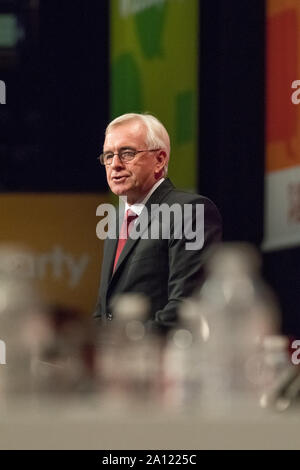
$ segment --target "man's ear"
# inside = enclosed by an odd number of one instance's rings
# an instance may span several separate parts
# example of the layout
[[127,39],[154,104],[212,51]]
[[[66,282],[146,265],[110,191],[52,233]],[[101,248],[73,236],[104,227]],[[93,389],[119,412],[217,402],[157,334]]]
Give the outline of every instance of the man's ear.
[[155,172],[154,170],[155,175],[155,179],[157,180],[164,176],[164,168],[167,164],[167,155],[165,151],[164,150],[160,150],[155,157],[156,159]]
[[159,171],[167,164],[167,155],[165,151],[164,150],[160,150],[156,155],[156,170]]

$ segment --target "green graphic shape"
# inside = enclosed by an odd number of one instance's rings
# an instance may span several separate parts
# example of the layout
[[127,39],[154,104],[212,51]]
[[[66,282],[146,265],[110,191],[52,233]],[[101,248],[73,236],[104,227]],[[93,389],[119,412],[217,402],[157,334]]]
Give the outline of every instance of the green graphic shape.
[[8,13],[0,13],[0,48],[11,48],[16,46],[18,39],[17,19],[15,15]]
[[127,112],[148,112],[156,116],[165,126],[169,133],[171,141],[171,153],[169,165],[169,176],[177,187],[187,190],[195,190],[197,185],[198,135],[198,82],[199,60],[199,0],[110,0],[110,49],[111,71],[111,106],[110,113],[112,118]]
[[130,111],[131,112],[142,112],[143,109],[142,104],[142,89],[140,72],[133,54],[129,53],[120,55],[113,63],[112,68],[111,95],[111,113],[113,118]]
[[178,145],[182,145],[193,140],[195,137],[195,132],[196,128],[195,121],[195,117],[196,99],[194,91],[187,91],[180,93],[176,96],[175,114],[176,112],[176,142]]
[[167,2],[165,2],[160,4],[149,7],[136,14],[134,20],[138,40],[144,57],[148,59],[152,59],[157,56],[163,56],[163,46],[162,44],[165,27],[167,12]]

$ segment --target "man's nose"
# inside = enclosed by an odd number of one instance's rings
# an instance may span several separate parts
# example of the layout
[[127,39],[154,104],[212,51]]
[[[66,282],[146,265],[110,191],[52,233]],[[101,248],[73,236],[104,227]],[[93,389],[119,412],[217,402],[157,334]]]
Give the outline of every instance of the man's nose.
[[115,153],[112,159],[111,165],[110,165],[112,169],[115,169],[119,167],[124,167],[124,165],[119,156],[117,153]]

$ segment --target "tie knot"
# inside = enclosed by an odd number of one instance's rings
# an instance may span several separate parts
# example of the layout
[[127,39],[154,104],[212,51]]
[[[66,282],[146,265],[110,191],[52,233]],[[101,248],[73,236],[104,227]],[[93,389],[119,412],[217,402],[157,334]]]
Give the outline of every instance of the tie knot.
[[138,217],[136,213],[129,209],[126,212],[126,217],[128,222],[132,221],[133,220]]
[[138,217],[138,215],[129,209],[126,212],[125,222],[126,230],[126,238],[128,238],[129,234],[133,227],[134,220]]

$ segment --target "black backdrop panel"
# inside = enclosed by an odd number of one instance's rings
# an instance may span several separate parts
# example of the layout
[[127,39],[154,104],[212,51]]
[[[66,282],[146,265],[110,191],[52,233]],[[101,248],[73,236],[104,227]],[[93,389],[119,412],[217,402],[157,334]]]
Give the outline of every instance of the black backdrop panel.
[[108,1],[86,0],[43,0],[39,2],[0,0],[0,14],[7,13],[14,15],[17,20],[19,38],[10,61],[4,60],[4,55],[0,56],[0,77],[7,82],[7,104],[0,108],[0,191],[104,191],[106,187],[103,169],[98,167],[96,158],[101,149],[104,131],[108,118]]

